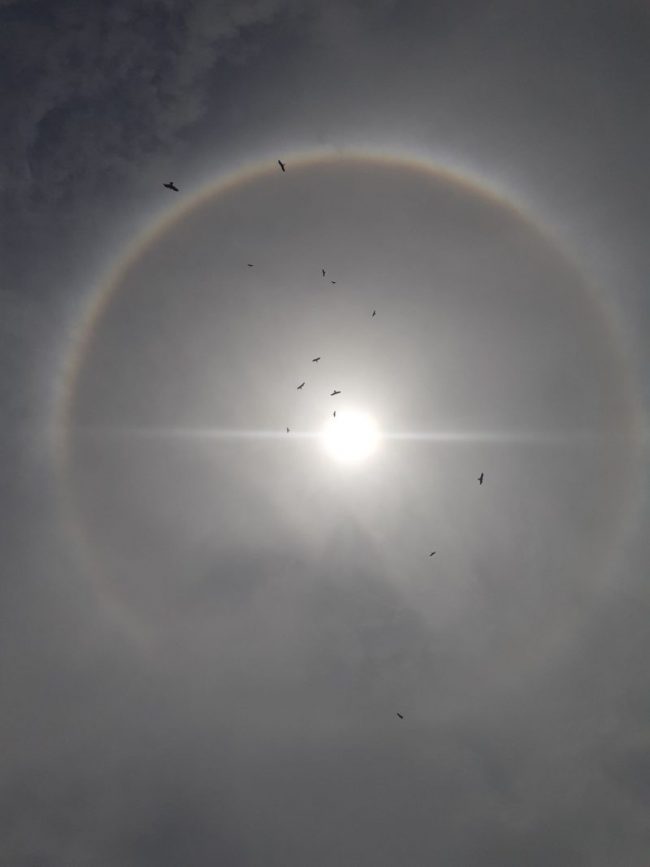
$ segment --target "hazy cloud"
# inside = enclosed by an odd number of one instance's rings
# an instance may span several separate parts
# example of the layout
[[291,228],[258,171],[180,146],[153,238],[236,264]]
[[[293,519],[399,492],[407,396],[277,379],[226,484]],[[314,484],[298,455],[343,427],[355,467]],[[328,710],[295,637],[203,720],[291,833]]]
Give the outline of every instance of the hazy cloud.
[[205,76],[220,59],[237,57],[251,28],[269,22],[287,4],[281,0],[253,0],[222,5],[196,0],[182,2],[119,0],[112,4],[87,7],[68,1],[50,4],[24,1],[11,4],[0,31],[0,70],[5,86],[1,147],[4,154],[2,186],[13,205],[36,206],[44,200],[64,205],[83,188],[93,193],[98,184],[120,183],[200,118],[205,106]]
[[[131,0],[96,3],[0,0],[3,285],[0,289],[0,685],[4,702],[0,722],[0,863],[9,867],[169,867],[215,864],[243,867],[446,865],[453,867],[647,867],[650,838],[647,540],[646,457],[629,431],[647,401],[648,259],[648,10],[640,2],[442,2]],[[505,186],[555,240],[546,242],[515,215],[408,172],[355,165],[270,173],[189,217],[130,270],[87,346],[74,395],[69,463],[64,474],[50,429],[71,347],[81,337],[76,313],[97,283],[96,261],[109,266],[132,229],[185,195],[184,181],[280,149],[384,145],[472,164],[485,183]],[[390,429],[596,433],[592,445],[392,442],[381,460],[350,476],[328,464],[309,439],[285,439],[284,430],[316,429],[341,383],[342,398],[375,404]],[[277,429],[283,436],[242,443],[176,436],[175,428]],[[558,240],[586,273],[579,275],[553,246]],[[159,188],[169,174],[183,188],[179,197]],[[597,437],[607,430],[622,436],[601,449]]]

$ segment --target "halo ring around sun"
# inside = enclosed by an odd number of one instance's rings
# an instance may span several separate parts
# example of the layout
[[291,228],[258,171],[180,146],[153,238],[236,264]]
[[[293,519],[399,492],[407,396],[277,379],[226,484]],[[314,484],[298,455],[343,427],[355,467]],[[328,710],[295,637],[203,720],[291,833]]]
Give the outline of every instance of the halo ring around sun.
[[[54,383],[52,435],[54,455],[67,521],[77,553],[90,576],[94,578],[102,596],[112,598],[111,583],[103,573],[77,502],[70,471],[72,458],[69,431],[80,373],[97,329],[129,270],[166,234],[198,208],[243,184],[251,184],[275,170],[274,160],[266,160],[243,168],[210,183],[159,219],[139,236],[89,295],[81,313],[74,320],[64,348],[61,367]],[[458,172],[422,159],[352,150],[339,154],[316,152],[291,157],[291,164],[302,169],[343,160],[356,160],[361,164],[381,164],[436,177],[510,212],[522,223],[541,236],[574,271],[579,271],[571,256],[540,225],[502,193],[497,192],[480,178],[468,177]],[[637,433],[644,416],[620,318],[611,301],[593,288],[583,277],[586,300],[604,323],[612,352],[624,373],[623,383],[630,427]],[[370,455],[380,442],[379,431],[367,417],[343,443],[340,435],[327,428],[322,438],[326,450],[338,460],[352,463]],[[640,486],[630,484],[619,526],[629,529],[633,526],[632,509],[638,509],[642,494]],[[129,613],[122,602],[111,598],[110,603],[129,620]],[[218,430],[216,434],[236,437],[234,432]]]

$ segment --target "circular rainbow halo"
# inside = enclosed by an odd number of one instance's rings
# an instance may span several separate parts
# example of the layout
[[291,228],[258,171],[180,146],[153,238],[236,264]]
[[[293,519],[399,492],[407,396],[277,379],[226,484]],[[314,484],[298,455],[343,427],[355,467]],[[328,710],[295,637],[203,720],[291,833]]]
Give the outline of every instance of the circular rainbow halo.
[[358,463],[370,457],[378,448],[380,439],[379,429],[373,418],[364,412],[356,410],[344,410],[337,410],[336,416],[331,417],[322,434],[322,441],[326,452],[336,460],[342,463]]

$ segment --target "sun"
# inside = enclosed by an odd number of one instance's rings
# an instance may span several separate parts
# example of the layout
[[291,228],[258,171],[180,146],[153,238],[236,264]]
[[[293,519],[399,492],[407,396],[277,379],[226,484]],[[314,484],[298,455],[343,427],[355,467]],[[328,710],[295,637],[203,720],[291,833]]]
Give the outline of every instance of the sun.
[[380,440],[378,427],[375,421],[366,413],[354,410],[340,410],[330,420],[322,435],[323,445],[328,454],[338,461],[345,463],[357,463],[363,461],[376,451]]

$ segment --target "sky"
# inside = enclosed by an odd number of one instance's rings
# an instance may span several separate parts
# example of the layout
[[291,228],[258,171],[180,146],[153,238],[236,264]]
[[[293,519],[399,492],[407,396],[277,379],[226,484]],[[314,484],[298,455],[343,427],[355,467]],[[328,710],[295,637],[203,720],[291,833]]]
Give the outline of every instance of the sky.
[[[177,866],[395,865],[646,867],[650,848],[648,498],[650,295],[648,291],[650,9],[642,2],[471,2],[272,0],[116,0],[110,4],[0,0],[0,65],[4,115],[0,133],[0,510],[1,572],[0,865]],[[359,462],[341,461],[324,447],[323,434],[355,411],[367,413],[379,430],[377,450]]]

